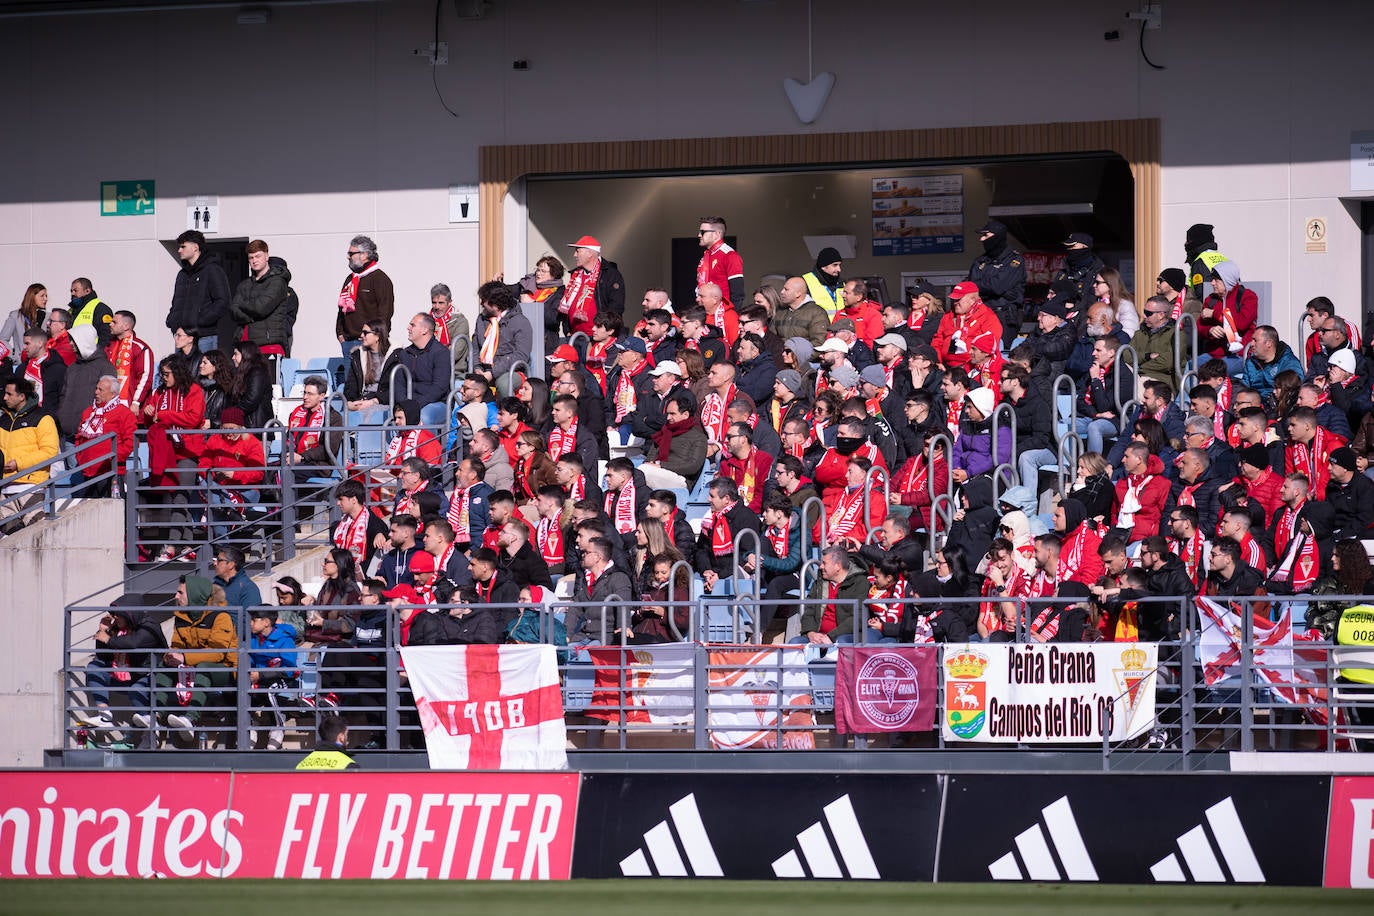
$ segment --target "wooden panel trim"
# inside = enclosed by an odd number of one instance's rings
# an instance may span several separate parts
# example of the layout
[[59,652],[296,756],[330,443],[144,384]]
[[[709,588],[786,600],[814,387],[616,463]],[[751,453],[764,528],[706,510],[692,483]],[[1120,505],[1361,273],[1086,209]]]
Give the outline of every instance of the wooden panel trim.
[[479,149],[479,203],[482,216],[479,234],[479,276],[489,277],[503,271],[503,204],[510,183],[521,176],[640,172],[733,170],[790,166],[843,167],[891,162],[1102,152],[1116,152],[1129,163],[1134,178],[1136,302],[1141,303],[1153,293],[1153,280],[1162,265],[1160,246],[1160,134],[1158,118],[1121,120],[814,134],[798,134],[547,144],[484,146]]

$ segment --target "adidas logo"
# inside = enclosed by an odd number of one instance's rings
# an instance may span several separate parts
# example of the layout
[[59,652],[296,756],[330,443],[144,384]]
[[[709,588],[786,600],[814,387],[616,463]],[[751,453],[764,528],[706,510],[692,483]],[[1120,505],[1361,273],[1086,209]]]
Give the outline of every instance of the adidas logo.
[[1043,825],[1036,823],[1015,837],[1016,850],[1006,853],[987,867],[993,880],[1074,881],[1098,881],[1098,875],[1088,853],[1066,795],[1065,796],[1042,809]]
[[[1199,824],[1177,838],[1177,846],[1192,881],[1200,883],[1217,883],[1234,882],[1263,883],[1265,878],[1231,798],[1227,798],[1206,810],[1205,824]],[[1170,853],[1149,868],[1156,882],[1189,882],[1177,855]],[[1220,852],[1230,876],[1229,880],[1216,856],[1216,849]]]
[[[805,868],[796,850],[791,850],[771,864],[777,878],[831,878],[838,879],[846,877],[835,854],[836,848],[850,879],[879,879],[880,875],[862,832],[848,794],[824,806],[824,823],[818,821],[797,835],[798,845],[806,863]],[[829,837],[825,827],[829,826]]]
[[[647,860],[644,849],[637,850],[619,863],[623,875],[627,877],[653,877],[655,873],[660,877],[723,877],[723,872],[703,824],[694,794],[690,794],[669,806],[669,818],[659,823],[643,835],[648,852]],[[682,860],[685,851],[687,861]],[[653,862],[652,871],[648,860]]]

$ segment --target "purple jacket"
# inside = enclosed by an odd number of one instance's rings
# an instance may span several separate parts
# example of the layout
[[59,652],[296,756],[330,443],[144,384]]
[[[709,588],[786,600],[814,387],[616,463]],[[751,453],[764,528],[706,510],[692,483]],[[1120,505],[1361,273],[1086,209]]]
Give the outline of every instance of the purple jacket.
[[963,427],[954,444],[952,459],[952,469],[963,469],[971,477],[991,472],[997,464],[1013,462],[1014,458],[1012,432],[1009,424],[1000,427],[998,433],[998,445],[996,455],[991,454],[992,437],[990,425],[969,430],[968,426]]

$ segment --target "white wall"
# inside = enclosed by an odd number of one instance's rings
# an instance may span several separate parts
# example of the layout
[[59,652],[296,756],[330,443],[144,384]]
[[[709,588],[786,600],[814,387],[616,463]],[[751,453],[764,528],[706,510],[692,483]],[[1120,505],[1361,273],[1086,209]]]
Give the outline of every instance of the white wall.
[[[373,4],[274,8],[269,26],[236,26],[231,10],[6,20],[0,31],[0,77],[8,88],[7,133],[0,176],[0,274],[13,300],[35,278],[61,293],[72,276],[88,274],[108,301],[141,313],[145,334],[158,345],[175,266],[159,243],[183,229],[185,195],[220,194],[224,235],[264,237],[292,266],[303,307],[296,338],[301,352],[331,353],[333,312],[348,237],[361,231],[377,238],[405,311],[425,305],[429,284],[442,279],[465,297],[477,284],[475,227],[447,224],[446,187],[477,180],[478,147],[489,144],[842,131],[1144,117],[1163,121],[1163,251],[1180,260],[1183,230],[1194,221],[1214,222],[1221,245],[1250,278],[1274,282],[1276,324],[1287,330],[1295,308],[1317,293],[1330,295],[1352,317],[1360,294],[1357,227],[1340,200],[1349,196],[1347,158],[1350,131],[1374,128],[1364,46],[1374,29],[1374,5],[1354,0],[1217,0],[1203,4],[1165,0],[1163,30],[1147,33],[1147,48],[1167,70],[1153,71],[1136,54],[1134,29],[1122,17],[1134,0],[1054,0],[1043,5],[994,0],[947,4],[886,0],[816,0],[814,67],[838,74],[835,91],[815,125],[799,125],[782,95],[783,76],[806,77],[805,2],[610,0],[580,7],[543,0],[497,0],[484,21],[456,22],[444,5],[451,62],[436,74],[457,119],[438,107],[428,66],[410,53],[433,38],[430,0],[395,0]],[[160,208],[154,217],[100,218],[95,200],[100,179],[155,178]],[[1301,221],[1317,214],[1331,221],[1327,255],[1303,254]],[[515,57],[530,60],[529,71],[512,71]],[[1103,41],[1107,29],[1121,29],[1121,42]]]

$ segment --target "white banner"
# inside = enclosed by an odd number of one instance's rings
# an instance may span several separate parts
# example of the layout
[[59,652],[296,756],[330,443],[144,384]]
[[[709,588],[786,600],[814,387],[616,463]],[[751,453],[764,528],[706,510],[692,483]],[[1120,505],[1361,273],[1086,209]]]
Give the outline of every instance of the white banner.
[[943,655],[945,702],[943,729],[945,741],[1025,743],[1097,743],[1103,739],[1104,724],[1111,719],[1111,742],[1137,737],[1155,724],[1157,645],[1150,643],[1046,644],[983,644],[945,645]]
[[550,645],[409,646],[400,650],[423,726],[431,769],[567,769],[566,728],[555,648]]
[[670,726],[692,725],[693,721],[696,644],[666,643],[629,646],[599,646],[588,649],[588,653],[595,665],[595,691],[588,716],[613,722],[622,720],[631,723]]

